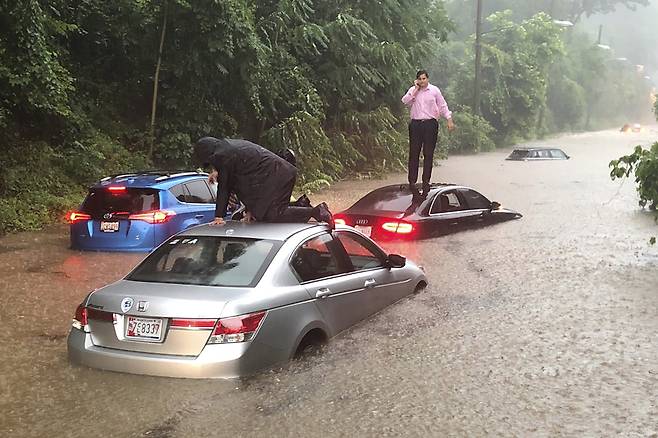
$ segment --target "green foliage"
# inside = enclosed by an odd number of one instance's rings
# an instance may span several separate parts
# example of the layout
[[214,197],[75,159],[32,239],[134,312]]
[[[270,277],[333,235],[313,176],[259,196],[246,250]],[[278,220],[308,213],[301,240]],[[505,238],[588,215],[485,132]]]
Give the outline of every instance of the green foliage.
[[326,135],[318,119],[306,112],[298,112],[269,130],[266,134],[267,144],[271,150],[276,151],[291,148],[297,156],[297,167],[306,169],[297,183],[302,189],[302,191],[316,189],[329,184],[338,177],[343,169],[342,165],[331,146],[329,139]]
[[6,152],[0,158],[0,167],[4,169],[0,176],[0,233],[8,231],[37,228],[53,220],[61,220],[65,212],[79,205],[89,184],[108,174],[148,168],[146,160],[138,154],[128,151],[104,135],[96,133],[87,136],[56,149],[45,142],[13,142],[5,146]]
[[504,143],[515,137],[529,137],[534,133],[541,109],[546,103],[548,71],[552,63],[563,51],[563,44],[560,38],[560,30],[546,14],[540,13],[517,25],[510,21],[510,11],[493,14],[488,19],[492,27],[502,30],[491,34],[483,48],[482,79],[482,114],[496,130],[497,142]]
[[612,160],[609,164],[611,168],[610,176],[613,181],[617,178],[629,177],[631,173],[635,173],[635,181],[638,185],[637,189],[640,197],[639,204],[642,207],[648,206],[649,210],[655,210],[658,205],[658,141],[648,149],[644,149],[638,145],[632,154],[623,156],[616,160]]
[[57,4],[46,4],[45,9],[38,0],[1,0],[0,5],[0,61],[0,128],[7,125],[8,118],[29,123],[27,115],[31,113],[42,117],[51,115],[64,117],[70,115],[69,95],[73,90],[73,78],[61,61],[61,55],[55,39],[76,29],[76,25],[71,25],[57,19]]
[[[637,190],[640,197],[639,204],[643,209],[646,205],[651,211],[656,211],[658,204],[658,142],[655,142],[649,149],[645,149],[638,145],[632,154],[623,156],[616,160],[612,160],[608,165],[611,167],[610,176],[612,180],[619,178],[629,177],[631,173],[635,173],[635,181],[637,184]],[[649,241],[651,245],[655,244],[657,238],[651,237]]]
[[469,108],[466,107],[454,113],[453,120],[457,128],[454,132],[448,133],[446,128],[439,136],[438,145],[440,149],[448,154],[453,153],[474,153],[494,150],[496,145],[491,138],[494,128],[483,118],[472,114]]

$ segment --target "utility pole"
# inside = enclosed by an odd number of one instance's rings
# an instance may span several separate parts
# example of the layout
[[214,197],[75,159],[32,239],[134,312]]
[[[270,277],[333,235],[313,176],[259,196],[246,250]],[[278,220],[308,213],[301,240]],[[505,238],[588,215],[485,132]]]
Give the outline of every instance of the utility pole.
[[476,24],[475,39],[475,65],[474,88],[474,92],[473,113],[476,115],[480,115],[480,80],[481,58],[481,26],[482,4],[482,0],[477,0]]

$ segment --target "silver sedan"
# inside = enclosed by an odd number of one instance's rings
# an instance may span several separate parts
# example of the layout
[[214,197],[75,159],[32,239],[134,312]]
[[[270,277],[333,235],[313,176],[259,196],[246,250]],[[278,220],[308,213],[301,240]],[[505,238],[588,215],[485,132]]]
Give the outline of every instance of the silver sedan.
[[420,268],[400,255],[386,253],[369,238],[349,227],[339,226],[334,230],[323,224],[248,224],[228,221],[224,226],[203,225],[185,231],[169,239],[148,256],[124,279],[91,292],[77,308],[68,339],[68,351],[71,362],[97,368],[128,373],[191,378],[229,378],[249,375],[265,367],[288,360],[312,345],[320,343],[426,285],[427,279]]

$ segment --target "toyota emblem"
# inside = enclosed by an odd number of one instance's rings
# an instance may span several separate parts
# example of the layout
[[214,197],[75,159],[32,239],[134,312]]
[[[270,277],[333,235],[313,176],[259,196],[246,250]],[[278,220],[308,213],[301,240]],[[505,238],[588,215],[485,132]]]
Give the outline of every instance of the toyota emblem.
[[106,219],[111,219],[112,217],[112,213],[107,213],[103,215],[103,218]]

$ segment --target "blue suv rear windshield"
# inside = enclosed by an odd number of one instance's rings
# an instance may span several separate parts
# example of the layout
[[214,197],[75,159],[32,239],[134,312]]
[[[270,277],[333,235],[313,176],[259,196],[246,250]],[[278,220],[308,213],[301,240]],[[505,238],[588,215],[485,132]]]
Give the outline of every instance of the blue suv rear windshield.
[[130,188],[109,190],[108,188],[92,188],[89,192],[83,203],[81,208],[82,212],[89,214],[95,219],[101,218],[105,213],[124,214],[130,214],[160,209],[158,189]]

